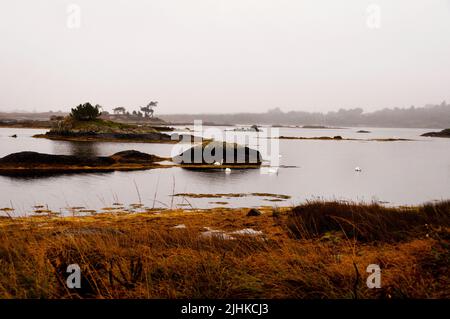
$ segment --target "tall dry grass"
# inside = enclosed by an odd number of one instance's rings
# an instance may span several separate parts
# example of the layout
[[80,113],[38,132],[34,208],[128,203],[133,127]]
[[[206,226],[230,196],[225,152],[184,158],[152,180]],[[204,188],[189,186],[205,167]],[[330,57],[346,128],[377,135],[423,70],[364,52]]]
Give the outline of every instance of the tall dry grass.
[[288,221],[288,226],[294,236],[298,238],[313,238],[331,231],[338,231],[348,236],[365,242],[372,241],[395,242],[427,233],[430,225],[445,226],[450,226],[450,201],[446,201],[435,204],[428,204],[418,207],[387,208],[378,204],[362,205],[343,202],[312,202],[293,208]]
[[[105,214],[89,217],[67,218],[44,218],[0,219],[0,297],[5,298],[448,298],[449,276],[447,272],[449,261],[449,202],[413,208],[396,209],[373,205],[313,202],[293,208],[263,209],[263,216],[247,217],[245,209],[215,209],[199,212],[167,211],[160,214]],[[264,236],[232,235],[234,239],[226,240],[219,236],[206,237],[201,235],[205,226],[230,233],[243,227],[262,231]],[[382,289],[370,289],[365,285],[367,264],[380,264],[382,271]],[[74,263],[81,267],[82,275],[81,289],[68,289],[65,283],[67,266]],[[185,224],[186,228],[172,228],[179,224]]]

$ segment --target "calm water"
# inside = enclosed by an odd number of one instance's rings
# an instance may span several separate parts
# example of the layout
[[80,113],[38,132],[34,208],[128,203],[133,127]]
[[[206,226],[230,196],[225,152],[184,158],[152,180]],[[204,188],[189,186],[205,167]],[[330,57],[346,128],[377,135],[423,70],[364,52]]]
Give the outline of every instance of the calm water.
[[[148,207],[175,207],[188,204],[195,208],[218,206],[209,202],[226,201],[229,207],[297,204],[309,199],[335,199],[359,201],[381,201],[393,205],[408,205],[450,198],[450,139],[422,138],[420,134],[433,130],[427,129],[397,129],[365,128],[373,133],[357,135],[356,131],[363,128],[327,129],[309,129],[281,128],[279,134],[286,136],[331,136],[340,135],[346,138],[407,138],[416,140],[407,142],[288,140],[279,140],[280,164],[293,167],[280,168],[277,174],[261,174],[261,170],[234,170],[228,175],[222,171],[210,172],[193,171],[177,168],[129,172],[100,173],[27,178],[8,177],[0,176],[0,208],[13,206],[16,214],[29,214],[35,205],[45,205],[56,212],[69,207],[81,206],[91,209],[100,209],[118,202],[126,206],[140,201]],[[60,154],[110,155],[116,152],[131,149],[168,157],[174,146],[165,144],[65,142],[31,138],[33,134],[43,133],[45,130],[0,128],[0,157],[19,151],[36,151],[45,153]],[[263,197],[248,197],[225,199],[199,199],[170,197],[174,193],[249,193],[258,192],[284,194],[292,196],[288,201],[272,202]],[[263,141],[250,138],[250,147],[260,145]],[[362,167],[362,172],[354,172],[357,166]],[[230,136],[239,136],[245,133],[234,133]],[[18,138],[9,138],[13,134],[17,134]],[[216,128],[222,130],[229,128]]]

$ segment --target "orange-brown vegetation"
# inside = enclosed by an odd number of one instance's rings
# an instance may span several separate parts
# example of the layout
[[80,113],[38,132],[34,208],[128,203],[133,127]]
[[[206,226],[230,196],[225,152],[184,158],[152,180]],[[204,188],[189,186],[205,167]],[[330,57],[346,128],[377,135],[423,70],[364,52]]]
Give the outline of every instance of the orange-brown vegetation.
[[[249,209],[170,210],[131,214],[121,213],[108,213],[82,217],[50,217],[0,218],[0,297],[5,298],[449,298],[449,275],[450,201],[411,208],[387,208],[377,205],[311,202],[294,208],[261,208],[262,215],[251,217],[246,215]],[[81,267],[82,277],[81,289],[68,289],[65,284],[67,265],[76,263]],[[382,269],[381,289],[369,289],[366,285],[366,267],[370,264],[378,264]]]

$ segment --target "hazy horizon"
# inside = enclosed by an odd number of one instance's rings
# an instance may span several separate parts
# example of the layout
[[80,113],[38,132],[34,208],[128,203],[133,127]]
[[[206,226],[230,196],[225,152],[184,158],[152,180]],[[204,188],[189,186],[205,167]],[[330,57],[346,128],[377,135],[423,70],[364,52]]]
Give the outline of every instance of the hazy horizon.
[[155,114],[263,112],[278,107],[285,111],[325,112],[360,107],[366,112],[387,108],[416,106],[420,107],[450,99],[450,0],[377,1],[351,0],[340,3],[330,0],[313,1],[267,0],[193,0],[188,2],[179,0],[124,1],[50,0],[35,2],[19,0],[3,3],[0,15],[0,35],[3,41],[0,58],[0,111],[69,111],[71,107],[88,101],[105,106],[107,110],[119,106],[136,109],[152,100],[160,101]]

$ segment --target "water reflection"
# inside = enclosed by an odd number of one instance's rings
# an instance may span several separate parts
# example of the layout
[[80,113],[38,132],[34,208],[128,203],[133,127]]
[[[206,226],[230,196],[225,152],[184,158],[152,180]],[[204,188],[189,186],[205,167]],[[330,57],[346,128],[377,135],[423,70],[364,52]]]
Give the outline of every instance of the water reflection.
[[100,156],[100,144],[93,142],[83,142],[63,141],[65,142],[54,143],[53,154],[64,154],[76,156],[93,157]]
[[84,176],[99,176],[106,175],[114,173],[114,169],[109,171],[101,171],[97,172],[87,171],[82,172],[78,171],[71,172],[69,171],[64,172],[56,171],[51,171],[29,172],[13,172],[15,173],[1,172],[0,177],[3,177],[7,179],[11,182],[15,181],[24,182],[32,182],[43,179],[51,180],[55,180],[58,178],[63,178],[77,175],[81,178]]
[[259,176],[259,169],[232,169],[232,173],[226,175],[223,169],[212,169],[206,170],[208,169],[187,168],[183,168],[183,171],[186,178],[190,178],[194,179],[199,182],[203,183],[220,182],[225,182],[238,178],[248,177],[258,173]]

